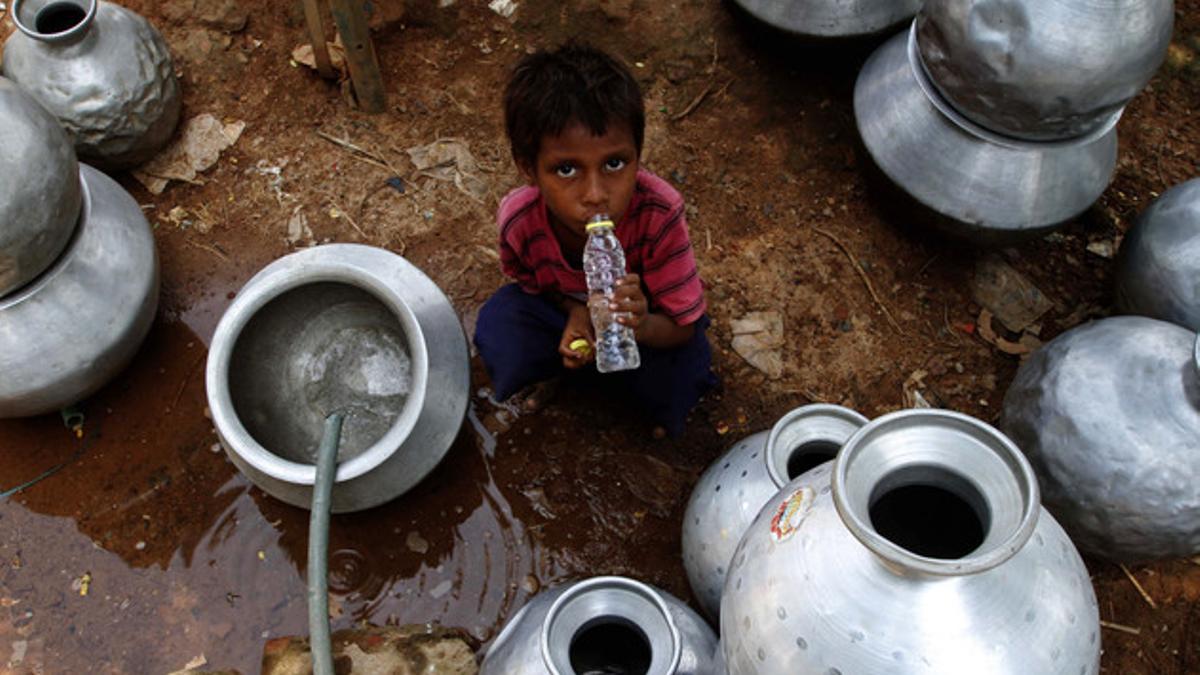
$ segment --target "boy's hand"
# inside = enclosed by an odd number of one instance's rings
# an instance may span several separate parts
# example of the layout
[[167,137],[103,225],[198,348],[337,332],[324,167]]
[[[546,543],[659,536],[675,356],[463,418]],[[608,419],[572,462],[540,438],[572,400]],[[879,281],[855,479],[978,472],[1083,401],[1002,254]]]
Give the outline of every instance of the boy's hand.
[[641,288],[639,275],[630,273],[620,279],[615,285],[613,291],[613,298],[609,306],[610,310],[622,313],[617,316],[617,322],[637,330],[647,315],[648,307],[648,302]]
[[[558,351],[563,358],[563,366],[569,369],[578,369],[585,365],[593,359],[594,351],[594,341],[593,330],[587,306],[580,303],[573,303],[570,307],[565,328],[560,343]],[[586,350],[571,349],[571,344],[578,340],[585,340],[588,346]]]

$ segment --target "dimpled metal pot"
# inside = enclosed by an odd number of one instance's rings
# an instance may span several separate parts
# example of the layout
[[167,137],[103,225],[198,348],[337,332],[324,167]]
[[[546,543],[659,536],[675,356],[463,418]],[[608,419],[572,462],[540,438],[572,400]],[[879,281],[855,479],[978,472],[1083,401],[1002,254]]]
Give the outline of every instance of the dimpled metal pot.
[[837,405],[815,404],[795,409],[783,416],[772,428],[741,440],[706,469],[694,487],[685,512],[682,533],[682,545],[684,565],[693,593],[710,618],[718,618],[725,573],[738,542],[763,505],[786,483],[810,468],[833,458],[846,440],[867,421],[861,414]]
[[884,31],[912,18],[922,4],[921,0],[735,0],[739,6],[754,17],[776,28],[799,35],[823,38],[833,38],[870,35]]
[[0,418],[29,416],[54,411],[85,398],[113,378],[132,358],[150,328],[157,306],[159,283],[157,252],[150,227],[136,201],[114,181],[88,165],[80,165],[78,176],[82,186],[82,206],[74,236],[58,259],[41,275],[0,301]]
[[3,71],[55,115],[73,138],[79,158],[105,170],[127,169],[147,161],[170,139],[180,116],[181,98],[168,47],[158,32],[142,16],[104,0],[13,0],[10,14],[18,29],[5,42]]
[[1125,313],[1137,314],[1169,321],[1195,331],[1200,331],[1200,179],[1194,179],[1169,189],[1143,212],[1123,239],[1119,253],[1115,280],[1117,306]]
[[921,57],[934,83],[962,114],[996,132],[1030,140],[1050,140],[1078,137],[1115,124],[1124,105],[1146,85],[1165,57],[1172,33],[1174,13],[1173,0],[927,0],[916,20]]
[[739,544],[726,583],[720,611],[724,657],[731,675],[817,673],[980,673],[1024,675],[1094,675],[1099,672],[1100,645],[1098,608],[1085,566],[1063,530],[1039,504],[1037,482],[1028,463],[1011,441],[983,422],[952,411],[921,409],[895,412],[870,421],[846,442],[837,459],[799,476],[768,501]]
[[9,80],[0,77],[0,180],[0,298],[27,283],[50,266],[66,246],[78,222],[82,198],[79,170],[70,140],[52,115]]
[[652,586],[624,577],[595,577],[550,589],[532,598],[506,625],[485,654],[480,673],[484,675],[725,675],[713,661],[718,639],[701,617],[675,597]]
[[1103,319],[1069,330],[1037,350],[1021,365],[1005,397],[1002,426],[1027,455],[1037,473],[1046,503],[1082,550],[1108,560],[1130,562],[1200,554],[1200,349],[1194,332],[1169,323],[1147,318],[1122,316]]
[[1001,137],[965,119],[943,100],[921,69],[916,51],[916,34],[912,30],[885,43],[866,62],[855,85],[854,106],[858,128],[869,154],[889,179],[926,207],[948,218],[949,222],[933,222],[951,236],[982,245],[1007,244],[1044,234],[1087,209],[1105,189],[1115,168],[1117,148],[1116,131],[1110,130],[1094,138],[1058,143],[1034,143]]
[[469,384],[467,343],[458,318],[445,295],[426,275],[400,256],[379,248],[350,244],[332,244],[308,249],[277,259],[250,279],[224,314],[214,334],[206,369],[207,396],[218,435],[232,461],[248,478],[267,493],[292,505],[309,508],[315,476],[315,454],[327,414],[346,412],[331,503],[332,512],[356,511],[376,506],[403,494],[433,470],[448,450],[465,418]]

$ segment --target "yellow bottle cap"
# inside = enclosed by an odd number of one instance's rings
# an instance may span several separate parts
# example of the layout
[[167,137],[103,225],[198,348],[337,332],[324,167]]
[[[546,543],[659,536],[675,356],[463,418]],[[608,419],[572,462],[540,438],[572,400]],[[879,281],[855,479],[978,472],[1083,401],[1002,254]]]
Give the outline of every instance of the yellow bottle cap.
[[599,220],[591,222],[586,225],[585,231],[589,232],[595,228],[600,227],[614,228],[614,223],[610,220]]
[[574,340],[568,345],[571,350],[585,355],[591,351],[589,342],[585,339],[580,338]]

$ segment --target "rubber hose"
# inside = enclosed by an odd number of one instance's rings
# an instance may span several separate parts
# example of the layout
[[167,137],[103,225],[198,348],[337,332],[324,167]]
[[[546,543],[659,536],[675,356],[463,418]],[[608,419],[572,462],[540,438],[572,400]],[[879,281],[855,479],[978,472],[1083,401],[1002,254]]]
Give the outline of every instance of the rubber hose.
[[331,492],[336,471],[336,461],[344,415],[340,413],[333,413],[326,418],[322,440],[318,452],[310,516],[307,568],[308,584],[308,612],[313,675],[334,675],[332,649],[328,611],[327,568]]

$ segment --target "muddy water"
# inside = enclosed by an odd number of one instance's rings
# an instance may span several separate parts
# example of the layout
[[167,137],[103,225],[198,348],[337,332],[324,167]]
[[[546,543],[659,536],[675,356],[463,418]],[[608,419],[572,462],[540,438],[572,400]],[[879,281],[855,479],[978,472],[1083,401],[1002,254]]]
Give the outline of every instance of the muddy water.
[[[166,673],[203,655],[210,667],[258,673],[262,644],[270,637],[307,633],[304,577],[308,514],[270,498],[242,478],[220,449],[204,409],[204,341],[183,323],[159,321],[130,369],[83,405],[86,418],[79,439],[55,415],[0,422],[0,490],[23,484],[62,464],[62,468],[0,503],[0,665],[12,672],[75,672]],[[563,580],[599,574],[628,574],[688,597],[678,557],[678,522],[687,490],[702,465],[668,445],[649,451],[615,420],[585,420],[588,402],[565,397],[552,410],[518,420],[496,437],[496,410],[476,397],[466,425],[439,468],[411,492],[380,508],[331,518],[330,591],[335,630],[355,625],[436,621],[465,629],[482,647],[537,589]],[[615,427],[585,440],[578,428]]]

